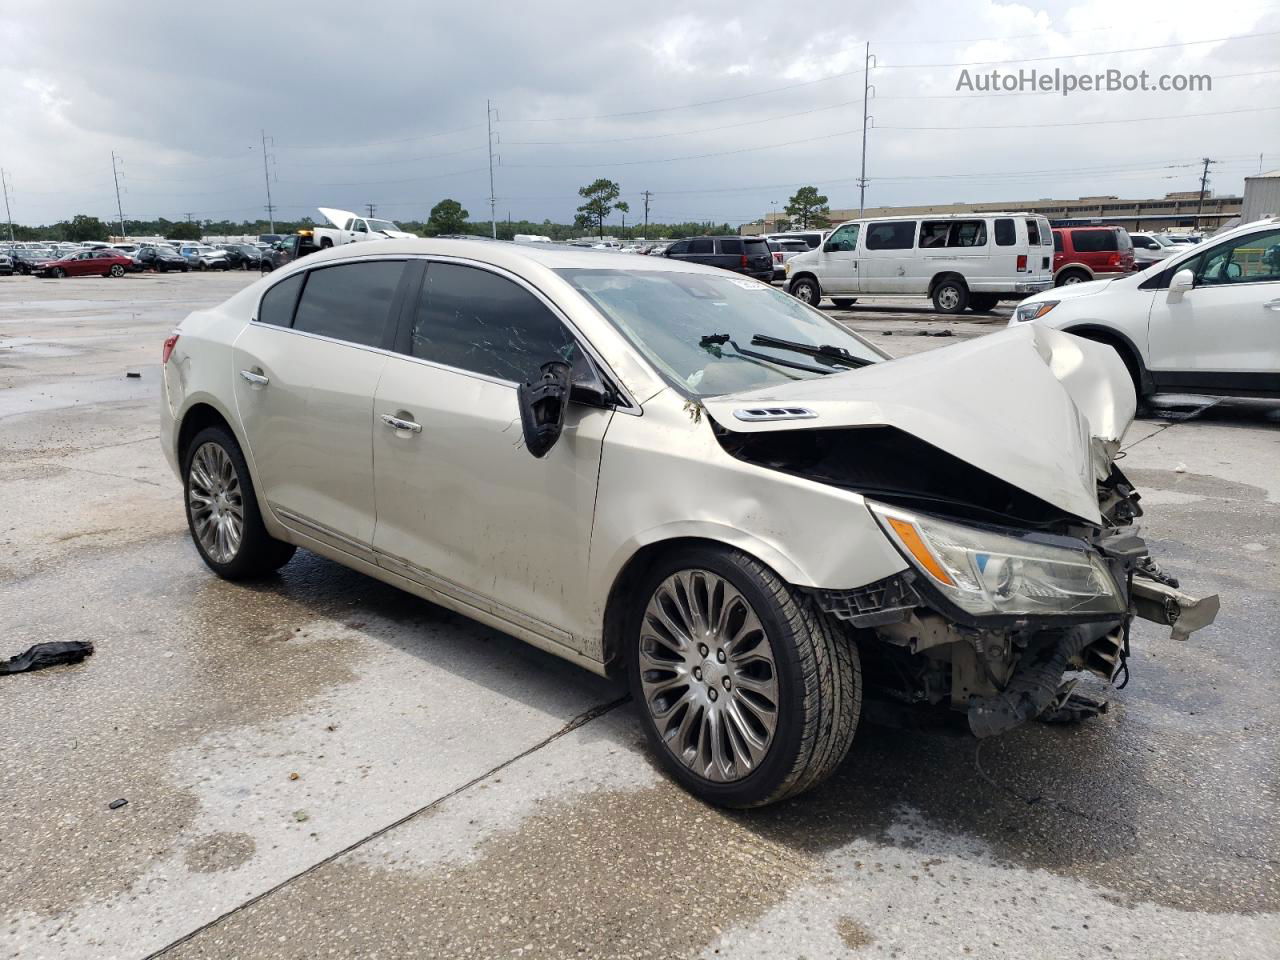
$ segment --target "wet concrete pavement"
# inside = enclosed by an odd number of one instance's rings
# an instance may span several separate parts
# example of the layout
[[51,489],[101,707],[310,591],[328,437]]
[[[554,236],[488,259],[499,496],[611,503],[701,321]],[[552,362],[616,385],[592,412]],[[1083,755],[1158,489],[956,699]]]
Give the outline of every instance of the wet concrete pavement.
[[[981,745],[945,730],[861,726],[852,752],[834,779],[812,794],[761,812],[727,813],[696,803],[656,772],[621,690],[519,642],[304,552],[273,579],[251,586],[222,583],[204,569],[186,538],[178,488],[156,444],[156,367],[162,337],[187,310],[219,301],[251,279],[236,274],[0,283],[0,656],[45,639],[93,639],[98,652],[82,664],[0,679],[0,897],[0,957],[513,957],[1274,957],[1280,954],[1280,709],[1280,414],[1274,404],[1173,405],[1131,427],[1124,467],[1145,491],[1145,531],[1161,561],[1191,588],[1222,592],[1219,622],[1182,645],[1145,622],[1135,628],[1131,684],[1112,694],[1111,712],[1077,727],[1030,726]],[[896,354],[956,341],[911,335],[920,323],[976,337],[1000,324],[945,321],[864,306],[837,315]]]

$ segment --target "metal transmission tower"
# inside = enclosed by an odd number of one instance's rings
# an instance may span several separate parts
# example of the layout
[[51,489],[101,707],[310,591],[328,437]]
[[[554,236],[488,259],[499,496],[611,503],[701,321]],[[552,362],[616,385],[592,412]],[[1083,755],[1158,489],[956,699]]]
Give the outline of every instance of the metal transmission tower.
[[1203,169],[1202,176],[1200,180],[1200,187],[1198,204],[1196,218],[1196,229],[1199,233],[1201,226],[1201,217],[1207,184],[1210,165],[1218,162],[1207,157],[1203,159]]
[[500,143],[500,134],[499,140],[495,141],[495,135],[493,131],[493,121],[499,118],[497,110],[487,98],[486,103],[486,120],[488,135],[489,174],[490,188],[489,204],[491,209],[491,230],[492,238],[496,240],[496,201],[494,181],[494,162],[495,156],[493,149],[496,142]]
[[0,168],[0,186],[3,190],[7,222],[10,241],[11,243],[15,242],[15,238],[13,225],[9,201],[9,194],[10,184],[4,170]]
[[648,229],[650,202],[652,195],[652,191],[646,190],[642,193],[644,200],[644,234],[646,241],[648,238]]
[[120,235],[121,240],[125,240],[126,234],[123,215],[119,181],[119,166],[123,163],[122,158],[118,158],[113,151],[111,155],[112,159],[113,175],[117,200],[117,210],[119,219]]
[[275,206],[272,201],[270,188],[271,176],[268,165],[269,160],[274,162],[274,155],[268,155],[267,150],[268,140],[274,147],[274,139],[266,135],[262,129],[262,147],[264,167],[264,177],[267,201],[265,209],[268,214],[271,235],[275,233],[274,218]]
[[868,104],[869,98],[874,92],[874,87],[869,83],[870,73],[874,59],[869,50],[869,42],[865,46],[864,67],[864,103],[862,132],[861,165],[860,177],[858,181],[860,193],[859,208],[859,217],[863,215],[865,208],[865,190],[867,185],[866,172],[866,154],[868,122],[871,119],[868,114]]

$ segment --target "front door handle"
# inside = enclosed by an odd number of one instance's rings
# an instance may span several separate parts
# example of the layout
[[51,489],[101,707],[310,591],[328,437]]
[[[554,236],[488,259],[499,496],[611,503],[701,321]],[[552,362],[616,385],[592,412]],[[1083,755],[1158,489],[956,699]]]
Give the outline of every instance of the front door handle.
[[1276,311],[1280,311],[1280,299],[1274,299],[1265,303],[1264,302],[1264,307],[1270,310]]
[[415,422],[397,417],[389,414],[382,414],[381,419],[385,425],[393,429],[400,430],[404,430],[414,433],[421,433],[422,429],[421,425]]
[[266,386],[269,382],[269,377],[265,375],[248,370],[241,370],[240,375],[244,380],[251,384],[259,386]]

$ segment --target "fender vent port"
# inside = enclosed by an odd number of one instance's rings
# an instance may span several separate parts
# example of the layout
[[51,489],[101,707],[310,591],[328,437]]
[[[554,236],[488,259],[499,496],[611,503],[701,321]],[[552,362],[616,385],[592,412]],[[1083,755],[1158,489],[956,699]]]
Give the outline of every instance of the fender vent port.
[[738,409],[733,412],[734,417],[740,420],[749,422],[806,419],[812,419],[818,416],[814,411],[800,407],[752,407],[754,408]]

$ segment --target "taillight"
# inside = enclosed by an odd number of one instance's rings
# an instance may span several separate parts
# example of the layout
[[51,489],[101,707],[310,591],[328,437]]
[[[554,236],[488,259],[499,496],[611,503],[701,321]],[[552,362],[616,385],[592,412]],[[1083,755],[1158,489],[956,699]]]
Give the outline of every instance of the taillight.
[[1016,270],[1019,272],[1024,272],[1027,268],[1028,259],[1027,255],[1018,255],[1016,259]]
[[162,355],[162,365],[167,364],[180,336],[176,333],[166,338],[163,344]]
[[741,267],[745,269],[749,263],[748,256],[745,254],[741,254]]
[[1113,253],[1109,255],[1108,261],[1108,265],[1115,267],[1120,265],[1121,261],[1121,255],[1118,253]]
[[773,259],[775,263],[783,263],[783,254],[780,252],[773,252]]

